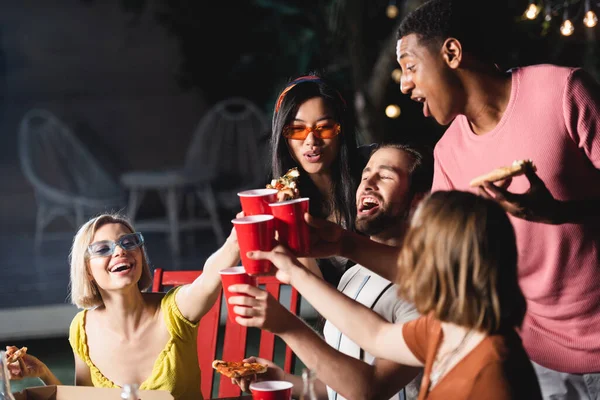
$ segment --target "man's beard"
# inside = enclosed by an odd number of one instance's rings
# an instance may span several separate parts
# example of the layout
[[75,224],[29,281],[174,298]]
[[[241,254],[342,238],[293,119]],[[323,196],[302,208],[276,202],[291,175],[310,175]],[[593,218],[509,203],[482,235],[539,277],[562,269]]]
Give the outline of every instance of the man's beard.
[[389,215],[386,210],[381,210],[378,214],[373,217],[369,217],[358,219],[357,217],[355,224],[356,230],[366,235],[371,236],[378,235],[383,231],[400,225],[406,217],[405,212],[398,215]]

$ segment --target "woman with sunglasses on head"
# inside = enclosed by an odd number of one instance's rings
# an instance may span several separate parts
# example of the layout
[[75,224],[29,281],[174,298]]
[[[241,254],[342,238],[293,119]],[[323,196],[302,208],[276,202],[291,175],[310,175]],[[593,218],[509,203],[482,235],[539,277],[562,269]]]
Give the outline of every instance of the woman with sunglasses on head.
[[[70,256],[71,272],[71,302],[83,310],[76,315],[71,323],[69,339],[75,358],[75,385],[116,388],[128,384],[139,384],[141,390],[168,390],[176,400],[202,399],[200,388],[200,373],[197,355],[197,338],[198,322],[214,304],[221,288],[219,270],[236,262],[239,255],[234,229],[224,245],[205,262],[202,275],[192,283],[174,288],[166,293],[145,293],[152,280],[143,236],[123,216],[104,214],[90,220],[80,228],[74,239]],[[61,384],[46,366],[36,358],[27,354],[18,363],[11,366],[11,378],[39,377],[47,384]]]
[[[272,173],[274,178],[280,177],[291,168],[297,167],[300,173],[298,184],[300,196],[310,198],[309,208],[311,214],[331,221],[353,230],[356,213],[355,194],[365,160],[359,152],[355,133],[356,127],[344,97],[324,78],[314,73],[291,80],[279,96],[275,108],[272,122],[271,155]],[[335,286],[346,268],[347,259],[332,257],[327,259],[320,259],[316,261],[325,280]],[[302,261],[313,271],[318,270],[313,260],[306,259]]]

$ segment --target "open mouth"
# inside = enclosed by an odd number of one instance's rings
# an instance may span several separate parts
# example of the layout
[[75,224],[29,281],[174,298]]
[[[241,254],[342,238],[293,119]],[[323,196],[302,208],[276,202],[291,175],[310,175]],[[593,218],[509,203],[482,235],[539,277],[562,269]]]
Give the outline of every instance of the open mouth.
[[304,156],[306,160],[312,163],[317,162],[320,160],[322,154],[320,150],[315,150],[315,151],[304,153]]
[[426,98],[422,97],[413,97],[415,98],[411,98],[415,101],[423,104],[423,113],[425,117],[429,117],[431,115],[430,110],[427,103]]
[[133,265],[132,264],[124,263],[120,263],[115,265],[108,271],[111,273],[119,273],[127,271],[132,269],[133,267]]
[[361,199],[358,208],[359,215],[360,214],[368,215],[376,213],[379,208],[381,204],[379,200],[374,197],[370,196],[366,196]]

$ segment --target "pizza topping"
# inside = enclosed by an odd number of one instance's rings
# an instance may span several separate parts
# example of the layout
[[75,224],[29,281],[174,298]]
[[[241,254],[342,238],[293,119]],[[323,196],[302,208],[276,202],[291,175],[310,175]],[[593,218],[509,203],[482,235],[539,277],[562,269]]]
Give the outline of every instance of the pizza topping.
[[25,355],[27,351],[27,347],[22,347],[19,349],[15,346],[7,346],[6,355],[7,359],[7,363],[12,363],[16,362]]
[[513,166],[517,166],[519,167],[523,166],[527,164],[531,164],[532,167],[533,165],[533,163],[531,159],[527,160],[517,160],[513,161]]
[[257,374],[266,372],[268,367],[268,366],[263,364],[257,363],[249,363],[241,361],[239,362],[231,362],[219,360],[214,360],[212,366],[217,372],[230,378],[240,378],[245,376],[249,376]]
[[279,191],[277,195],[277,201],[283,201],[293,199],[299,197],[299,191],[297,187],[297,181],[300,175],[299,170],[295,167],[289,170],[281,177],[277,179],[273,179],[270,184],[267,184],[266,187],[272,189],[276,189]]

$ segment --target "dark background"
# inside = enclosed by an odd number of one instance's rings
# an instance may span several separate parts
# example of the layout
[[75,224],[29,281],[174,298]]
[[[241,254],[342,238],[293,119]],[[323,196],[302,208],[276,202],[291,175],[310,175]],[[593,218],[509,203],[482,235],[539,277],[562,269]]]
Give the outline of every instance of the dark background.
[[[255,0],[222,2],[189,0],[65,0],[49,2],[30,0],[15,2],[3,0],[0,24],[0,130],[3,141],[0,150],[0,231],[30,233],[34,222],[35,206],[31,188],[20,173],[16,138],[18,123],[25,112],[32,107],[47,108],[68,124],[114,176],[131,169],[161,168],[180,164],[195,125],[209,106],[220,100],[235,95],[245,96],[258,104],[269,118],[275,97],[283,84],[291,77],[313,70],[324,72],[335,80],[344,94],[355,103],[364,141],[396,139],[434,144],[444,128],[422,118],[420,106],[401,94],[390,74],[395,67],[395,33],[401,15],[420,4],[419,0],[398,1],[399,17],[391,19],[386,16],[388,1],[330,0]],[[583,1],[572,1],[569,10],[576,28],[571,38],[559,34],[563,1],[553,2],[555,11],[551,23],[544,23],[542,14],[534,21],[523,20],[522,15],[528,4],[528,0],[507,0],[507,5],[514,16],[514,28],[504,33],[511,44],[506,67],[545,62],[584,67],[599,77],[598,27],[586,29],[581,22]],[[399,104],[402,115],[394,120],[385,117],[384,108],[389,103]],[[491,18],[481,3],[480,19]],[[152,213],[156,205],[151,202],[147,207]]]
[[[385,15],[389,0],[65,0],[0,0],[0,339],[4,344],[27,345],[68,384],[72,378],[72,358],[66,338],[69,322],[77,310],[68,304],[68,251],[76,228],[58,219],[48,230],[67,233],[60,239],[45,243],[40,254],[32,249],[37,205],[33,189],[21,170],[17,142],[18,125],[25,113],[32,108],[46,108],[63,121],[115,179],[128,170],[161,169],[181,165],[196,125],[214,103],[232,96],[244,96],[260,106],[269,120],[276,95],[290,78],[314,70],[328,74],[355,109],[361,130],[361,143],[389,140],[434,144],[445,129],[422,116],[422,106],[402,95],[391,74],[396,66],[395,55],[396,32],[401,16],[420,4],[421,0],[390,0],[399,7],[399,16],[392,20]],[[530,22],[522,17],[529,0],[505,0],[513,21],[508,29],[496,33],[506,39],[505,68],[542,62],[583,67],[600,80],[598,28],[585,28],[581,22],[584,0],[569,0],[569,12],[576,29],[571,37],[560,36],[559,26],[563,17],[562,0],[550,2],[552,19],[543,23],[543,15]],[[164,234],[145,234],[153,267],[199,269],[207,256],[219,246],[209,229],[185,238],[181,258],[173,259]],[[158,198],[150,196],[139,211],[146,216],[165,215]],[[487,1],[477,1],[476,15],[479,23],[493,17],[486,9]],[[400,105],[401,117],[389,120],[383,111],[388,104]],[[226,234],[231,228],[229,220],[237,210],[220,210]],[[593,10],[600,12],[600,2],[591,0]]]

